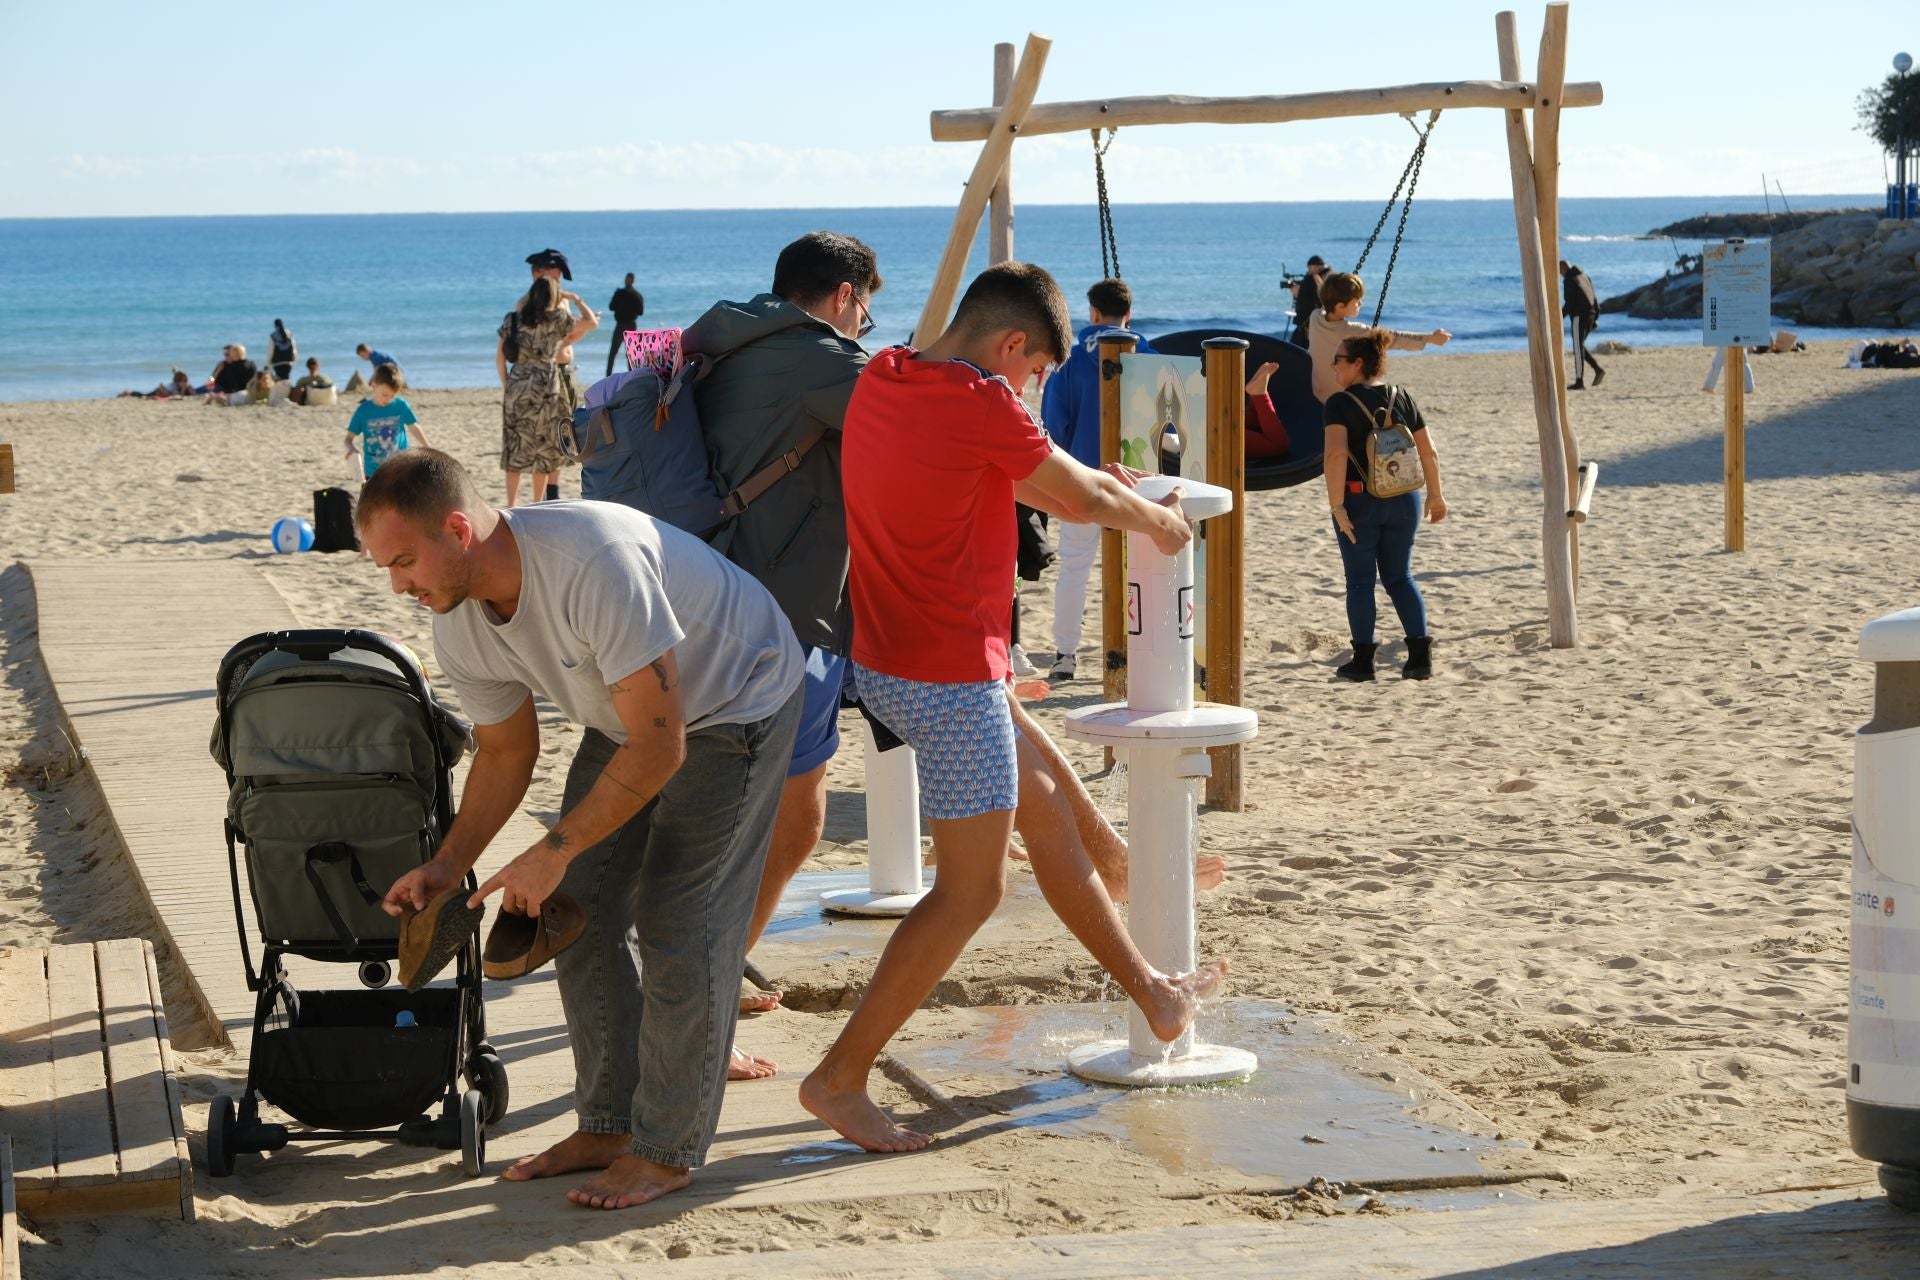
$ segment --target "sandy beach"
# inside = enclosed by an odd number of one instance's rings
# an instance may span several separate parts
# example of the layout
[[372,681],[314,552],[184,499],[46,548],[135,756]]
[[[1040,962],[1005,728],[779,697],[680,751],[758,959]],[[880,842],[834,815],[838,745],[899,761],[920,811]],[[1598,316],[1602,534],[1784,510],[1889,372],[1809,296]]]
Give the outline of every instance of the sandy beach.
[[[1843,344],[1815,341],[1804,354],[1757,357],[1749,413],[1746,552],[1721,551],[1721,399],[1699,391],[1707,353],[1675,348],[1608,357],[1605,386],[1572,396],[1581,446],[1603,469],[1591,521],[1580,530],[1580,648],[1548,647],[1540,553],[1540,461],[1523,353],[1399,358],[1389,372],[1420,398],[1442,457],[1451,516],[1421,530],[1414,559],[1436,635],[1434,680],[1400,681],[1401,636],[1382,596],[1383,680],[1355,687],[1331,678],[1347,649],[1338,557],[1318,484],[1249,496],[1245,700],[1263,719],[1245,758],[1247,811],[1201,818],[1203,850],[1226,856],[1230,879],[1200,907],[1202,951],[1232,960],[1227,992],[1332,1016],[1363,1049],[1402,1061],[1507,1139],[1521,1139],[1568,1180],[1514,1194],[1577,1200],[1652,1199],[1681,1217],[1739,1195],[1879,1195],[1872,1169],[1847,1150],[1844,1114],[1851,733],[1869,717],[1873,671],[1855,657],[1861,625],[1915,603],[1913,529],[1920,519],[1914,373],[1845,369]],[[266,533],[278,516],[310,514],[312,489],[344,479],[348,399],[328,410],[115,400],[0,404],[0,438],[15,445],[19,490],[0,505],[0,946],[136,935],[148,929],[123,851],[100,831],[98,800],[62,738],[19,560],[234,557],[267,577],[305,625],[366,627],[402,638],[432,661],[428,615],[357,555],[273,555]],[[201,1222],[59,1222],[31,1234],[29,1276],[140,1275],[161,1252],[227,1275],[231,1254],[274,1238],[324,1242],[337,1266],[310,1259],[307,1274],[375,1274],[464,1264],[479,1276],[516,1274],[558,1261],[608,1263],[778,1248],[1237,1224],[1329,1211],[1229,1195],[1170,1201],[1137,1153],[1007,1131],[969,1153],[1004,1179],[1003,1195],[952,1198],[938,1207],[813,1205],[803,1221],[771,1210],[704,1209],[629,1237],[596,1223],[593,1241],[524,1241],[504,1259],[484,1225],[462,1230],[458,1259],[415,1231],[394,1259],[376,1232],[329,1231],[301,1190],[332,1200],[405,1195],[397,1163],[353,1193],[294,1182],[268,1198],[200,1180]],[[935,995],[946,1006],[1096,1000],[1102,975],[1069,941],[976,945]],[[498,393],[426,390],[409,394],[428,435],[498,487]],[[791,1041],[825,1044],[872,960],[825,960],[773,974],[794,990]],[[189,1125],[204,1131],[207,1098],[244,1069],[171,999],[168,1008],[188,1076]],[[821,866],[862,864],[846,815],[859,811],[859,753],[842,749]],[[551,819],[577,732],[549,713],[528,813]],[[516,1079],[516,1101],[565,1107],[567,1079]],[[1027,635],[1047,635],[1052,580],[1024,588]],[[1098,697],[1085,678],[1037,707],[1044,724]],[[1110,816],[1124,818],[1124,792],[1105,777],[1091,784]],[[1097,750],[1067,745],[1087,776],[1101,768]],[[794,1060],[769,1089],[791,1089],[807,1064]],[[101,617],[101,628],[141,627],[139,617]],[[951,1014],[921,1013],[908,1034]]]

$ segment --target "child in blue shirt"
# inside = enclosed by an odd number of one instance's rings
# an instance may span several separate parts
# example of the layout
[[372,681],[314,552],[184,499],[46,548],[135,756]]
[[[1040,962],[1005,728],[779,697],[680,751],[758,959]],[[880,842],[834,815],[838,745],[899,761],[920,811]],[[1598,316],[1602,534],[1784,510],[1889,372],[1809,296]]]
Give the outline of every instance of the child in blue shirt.
[[397,366],[383,363],[371,376],[369,397],[358,405],[347,428],[344,448],[348,458],[360,453],[364,477],[370,477],[384,460],[416,443],[425,447],[428,443],[408,402],[398,394],[403,386]]

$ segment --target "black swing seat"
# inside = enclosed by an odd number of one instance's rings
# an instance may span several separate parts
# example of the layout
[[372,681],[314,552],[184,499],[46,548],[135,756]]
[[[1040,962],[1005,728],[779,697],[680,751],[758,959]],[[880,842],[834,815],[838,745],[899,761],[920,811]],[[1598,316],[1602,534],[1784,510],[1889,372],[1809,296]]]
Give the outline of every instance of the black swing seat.
[[[1155,351],[1162,354],[1201,356],[1205,340],[1218,337],[1238,338],[1249,342],[1245,365],[1249,373],[1261,363],[1271,361],[1279,366],[1269,382],[1269,396],[1290,438],[1291,450],[1285,457],[1270,459],[1247,459],[1245,485],[1247,490],[1268,490],[1292,487],[1322,474],[1323,412],[1311,389],[1311,361],[1306,349],[1270,335],[1231,329],[1193,329],[1149,339]],[[1253,413],[1250,404],[1246,410],[1250,421]]]

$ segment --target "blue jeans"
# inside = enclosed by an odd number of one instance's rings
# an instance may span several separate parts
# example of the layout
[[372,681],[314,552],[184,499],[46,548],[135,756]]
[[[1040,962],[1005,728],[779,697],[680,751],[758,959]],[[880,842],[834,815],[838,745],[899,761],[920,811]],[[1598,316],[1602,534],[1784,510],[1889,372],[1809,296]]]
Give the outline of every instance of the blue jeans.
[[[691,1168],[701,1164],[716,1131],[738,1008],[738,992],[750,922],[800,712],[802,693],[796,689],[780,712],[756,723],[713,725],[687,734],[685,762],[650,803],[611,836],[582,853],[568,867],[560,886],[585,908],[589,922],[583,937],[554,960],[564,1016],[576,1067],[575,1104],[580,1131],[630,1135],[631,1153],[664,1165]],[[562,807],[569,810],[585,796],[617,749],[606,735],[588,729],[568,775]]]
[[1421,497],[1418,491],[1383,499],[1349,491],[1345,503],[1356,537],[1351,543],[1335,524],[1335,533],[1345,571],[1347,616],[1354,645],[1375,643],[1376,602],[1374,588],[1376,580],[1385,587],[1408,638],[1428,636],[1425,602],[1411,574],[1411,553],[1421,513]]

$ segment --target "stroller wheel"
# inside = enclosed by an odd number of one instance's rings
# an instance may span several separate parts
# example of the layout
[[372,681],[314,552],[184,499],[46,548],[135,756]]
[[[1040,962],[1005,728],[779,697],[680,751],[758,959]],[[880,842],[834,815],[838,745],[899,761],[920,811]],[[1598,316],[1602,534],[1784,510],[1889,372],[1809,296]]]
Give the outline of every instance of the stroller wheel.
[[504,1064],[488,1045],[483,1044],[468,1064],[466,1075],[470,1086],[484,1095],[486,1102],[485,1121],[490,1127],[506,1115],[509,1098],[509,1086]]
[[221,1094],[215,1099],[210,1112],[208,1135],[207,1164],[209,1174],[217,1179],[229,1176],[234,1169],[233,1131],[236,1119],[235,1103],[231,1097]]
[[486,1099],[479,1091],[470,1089],[462,1095],[460,1103],[460,1118],[462,1167],[468,1177],[480,1177],[484,1171],[486,1136]]
[[390,982],[392,975],[391,965],[385,961],[368,961],[361,964],[358,971],[359,979],[364,986],[373,989],[382,988]]

